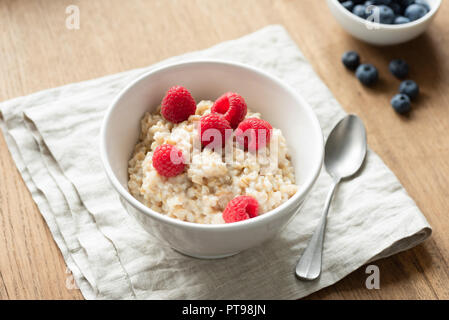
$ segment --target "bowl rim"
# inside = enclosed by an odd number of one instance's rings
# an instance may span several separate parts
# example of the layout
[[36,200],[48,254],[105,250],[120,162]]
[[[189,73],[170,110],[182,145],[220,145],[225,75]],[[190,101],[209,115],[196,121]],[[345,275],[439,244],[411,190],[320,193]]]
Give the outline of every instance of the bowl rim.
[[[109,180],[116,191],[131,205],[137,210],[144,213],[148,216],[161,222],[177,227],[184,228],[222,231],[234,229],[245,229],[251,225],[260,225],[275,219],[276,215],[283,210],[291,206],[303,196],[307,195],[317,179],[321,171],[324,155],[324,137],[317,117],[309,104],[292,88],[277,77],[255,67],[246,64],[230,61],[218,59],[190,59],[185,61],[166,64],[155,68],[146,72],[134,80],[128,85],[117,95],[109,106],[104,116],[100,132],[100,151],[103,167]],[[113,111],[118,102],[128,90],[144,79],[159,72],[163,72],[168,69],[178,68],[182,68],[188,65],[203,65],[205,64],[216,64],[246,69],[246,70],[257,74],[270,80],[288,92],[302,105],[312,122],[312,126],[319,138],[317,149],[319,153],[319,161],[313,165],[309,178],[300,185],[296,193],[289,199],[281,205],[270,211],[251,219],[227,224],[203,224],[184,221],[170,217],[149,208],[132,196],[130,192],[119,181],[112,169],[106,151],[106,129]]]
[[359,17],[351,12],[345,9],[338,0],[327,0],[334,4],[343,14],[350,18],[360,23],[367,24],[373,27],[370,31],[375,31],[383,29],[386,30],[402,30],[416,26],[424,23],[433,17],[440,7],[443,0],[436,0],[437,4],[431,7],[431,10],[425,15],[419,19],[407,23],[401,24],[385,24],[372,22]]

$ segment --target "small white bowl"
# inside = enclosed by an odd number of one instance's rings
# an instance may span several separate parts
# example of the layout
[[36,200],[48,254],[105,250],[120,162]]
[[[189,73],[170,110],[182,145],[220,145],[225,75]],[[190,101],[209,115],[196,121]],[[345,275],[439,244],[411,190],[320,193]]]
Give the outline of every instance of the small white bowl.
[[327,0],[328,7],[329,7],[332,14],[343,28],[349,33],[355,37],[370,44],[379,45],[391,45],[403,43],[417,37],[425,31],[433,19],[441,4],[441,0],[426,0],[431,8],[431,10],[425,16],[415,21],[409,23],[396,25],[381,24],[368,21],[359,17],[347,10],[340,4],[338,0]]
[[[148,232],[160,239],[164,240],[174,249],[188,255],[200,258],[218,258],[232,255],[244,250],[258,245],[271,238],[284,227],[297,212],[318,176],[322,165],[323,155],[323,138],[319,123],[313,111],[300,95],[278,79],[264,72],[245,65],[228,62],[202,60],[169,65],[154,70],[140,77],[121,92],[109,108],[104,119],[101,131],[101,157],[107,175],[129,213],[135,217]],[[189,89],[197,102],[201,100],[214,100],[226,91],[235,91],[242,95],[251,109],[262,113],[263,117],[275,127],[281,129],[287,141],[299,188],[296,194],[286,202],[272,211],[248,220],[231,224],[213,225],[195,224],[174,219],[152,210],[135,199],[128,191],[128,163],[140,133],[140,121],[146,111],[154,111],[160,103],[167,89],[174,85],[182,85]]]

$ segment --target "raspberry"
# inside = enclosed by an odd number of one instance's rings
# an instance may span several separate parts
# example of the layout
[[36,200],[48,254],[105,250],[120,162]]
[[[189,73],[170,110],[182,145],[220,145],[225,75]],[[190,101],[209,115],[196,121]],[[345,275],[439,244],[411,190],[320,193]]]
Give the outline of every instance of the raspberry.
[[161,113],[164,118],[169,121],[175,123],[179,123],[188,119],[190,115],[195,114],[196,108],[196,103],[188,90],[181,86],[174,86],[168,90],[162,101],[161,106]]
[[230,92],[224,94],[216,100],[214,104],[211,109],[211,112],[223,114],[225,118],[230,124],[233,129],[237,128],[238,124],[245,118],[247,111],[247,106],[244,99],[236,93]]
[[256,217],[258,214],[258,204],[257,200],[250,196],[238,196],[230,201],[227,205],[222,215],[225,222],[228,223],[242,221],[247,219]]
[[[215,113],[211,113],[203,116],[200,119],[200,126],[201,142],[203,146],[214,147],[223,147],[225,143],[226,139],[226,130],[232,130],[230,125],[223,115]],[[220,140],[215,141],[215,138],[220,139]],[[215,136],[219,134],[221,136]],[[228,136],[232,136],[229,133]]]
[[236,141],[247,150],[254,151],[264,147],[270,140],[271,136],[272,126],[266,121],[261,119],[255,118],[248,118],[241,122],[235,132]]
[[160,175],[166,177],[172,177],[176,176],[180,174],[184,171],[185,165],[183,155],[181,150],[172,145],[168,144],[164,144],[157,147],[156,148],[153,154],[152,160],[153,166]]

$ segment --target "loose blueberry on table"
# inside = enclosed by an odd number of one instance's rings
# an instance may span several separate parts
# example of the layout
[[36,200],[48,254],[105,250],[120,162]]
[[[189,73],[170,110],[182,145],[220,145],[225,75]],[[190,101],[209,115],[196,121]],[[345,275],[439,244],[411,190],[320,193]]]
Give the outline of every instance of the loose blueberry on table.
[[[356,76],[363,85],[371,86],[377,82],[378,78],[378,71],[372,64],[363,64],[359,65],[360,61],[359,55],[354,51],[348,51],[343,54],[342,59],[343,64],[349,69],[353,70],[356,65],[358,65],[355,72]],[[399,93],[394,96],[391,100],[391,104],[395,111],[400,114],[408,113],[411,109],[411,100],[415,99],[419,94],[419,87],[414,80],[406,80],[401,82],[399,89]],[[392,74],[398,78],[405,78],[408,74],[409,68],[407,63],[401,59],[395,59],[390,62],[389,67]]]
[[377,68],[370,64],[362,64],[357,68],[356,72],[356,76],[363,85],[367,86],[371,86],[375,84],[378,80],[378,77],[379,79]]
[[391,61],[389,65],[389,69],[392,74],[399,79],[404,79],[402,78],[408,77],[407,76],[409,72],[409,67],[406,61],[405,61],[401,59],[395,59]]
[[366,1],[360,0],[353,0],[349,1],[345,0],[338,0],[344,8],[362,19],[368,19],[374,12],[372,6],[377,6],[379,13],[379,22],[382,24],[402,24],[417,20],[425,16],[432,9],[426,0],[370,0]]
[[357,52],[353,51],[348,51],[344,53],[342,57],[342,61],[346,68],[351,69],[349,70],[355,71],[359,65],[360,63],[360,58]]
[[408,113],[411,109],[411,104],[410,99],[407,95],[400,93],[394,96],[391,101],[391,104],[395,111],[399,113],[399,114],[403,114]]
[[414,99],[419,95],[419,87],[415,81],[411,80],[405,80],[400,84],[399,91],[400,93],[405,94],[411,99],[413,100]]

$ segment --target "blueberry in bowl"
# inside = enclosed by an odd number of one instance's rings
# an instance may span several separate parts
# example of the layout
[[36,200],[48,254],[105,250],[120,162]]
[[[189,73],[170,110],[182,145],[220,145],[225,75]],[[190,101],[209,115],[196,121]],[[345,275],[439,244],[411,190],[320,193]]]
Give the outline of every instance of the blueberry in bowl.
[[426,6],[418,4],[412,4],[405,9],[404,15],[409,19],[412,21],[414,21],[419,19],[426,15],[428,12],[428,8],[427,10]]
[[365,19],[367,16],[366,5],[362,4],[358,4],[353,7],[352,13],[360,17],[361,18]]
[[390,5],[392,2],[392,0],[372,0],[371,3],[372,1],[374,5]]
[[350,11],[353,9],[354,5],[353,1],[344,1],[340,3],[342,4],[341,5],[346,9]]
[[394,24],[402,24],[409,23],[410,21],[410,19],[406,17],[402,16],[396,16],[394,22]]
[[391,24],[394,22],[395,16],[393,9],[392,10],[389,6],[383,5],[376,6],[378,7],[379,12],[379,22],[383,24]]
[[395,15],[399,15],[401,14],[403,10],[402,7],[399,2],[391,2],[391,4],[389,5],[392,10],[394,11]]
[[415,0],[414,3],[417,4],[424,6],[427,10],[428,11],[432,10],[431,9],[430,5],[427,2],[427,0]]
[[409,21],[405,22],[406,20],[400,18],[401,24],[417,20],[423,17],[432,10],[427,0],[371,0],[365,1],[349,0],[339,0],[342,7],[351,12],[358,17],[383,24],[398,24],[395,19],[401,16],[405,16]]
[[353,0],[349,1],[337,0],[326,0],[329,8],[332,14],[340,25],[349,33],[353,36],[363,41],[376,45],[392,45],[406,42],[417,37],[425,31],[431,23],[443,0]]

